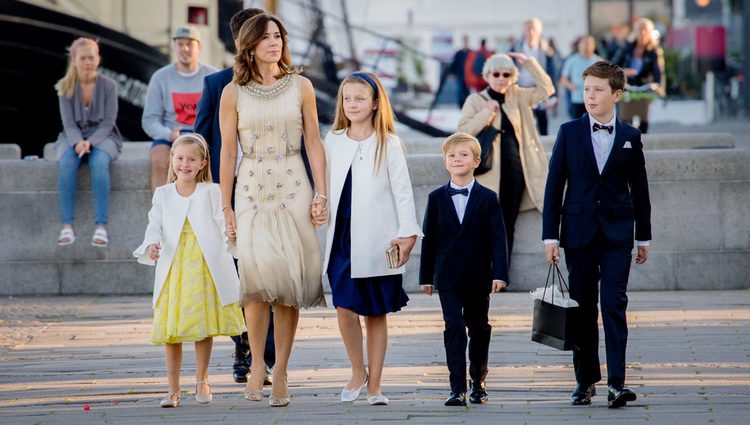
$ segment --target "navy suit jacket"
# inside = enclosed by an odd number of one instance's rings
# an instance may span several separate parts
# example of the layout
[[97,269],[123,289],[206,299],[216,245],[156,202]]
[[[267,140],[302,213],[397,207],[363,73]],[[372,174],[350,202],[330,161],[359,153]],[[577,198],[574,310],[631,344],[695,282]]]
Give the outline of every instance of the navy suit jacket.
[[[647,177],[640,131],[618,120],[615,124],[615,139],[609,156],[600,175],[592,145],[589,115],[563,124],[560,128],[550,161],[543,208],[543,239],[558,239],[563,248],[580,248],[590,244],[599,228],[610,242],[616,246],[632,248],[634,239],[641,241],[651,240],[650,203]],[[630,149],[623,146],[629,141]]]
[[204,82],[202,94],[197,106],[196,118],[194,126],[194,131],[200,134],[204,137],[208,144],[210,152],[210,164],[213,181],[219,183],[220,154],[221,150],[221,138],[219,122],[219,110],[220,100],[224,87],[232,81],[233,77],[233,68],[230,67],[209,75],[204,78]]
[[466,206],[463,222],[459,222],[453,202],[448,192],[449,184],[435,190],[429,194],[424,220],[420,270],[420,284],[432,284],[438,289],[453,289],[470,292],[490,293],[493,280],[508,281],[507,240],[500,207],[497,196],[494,192],[475,181]]

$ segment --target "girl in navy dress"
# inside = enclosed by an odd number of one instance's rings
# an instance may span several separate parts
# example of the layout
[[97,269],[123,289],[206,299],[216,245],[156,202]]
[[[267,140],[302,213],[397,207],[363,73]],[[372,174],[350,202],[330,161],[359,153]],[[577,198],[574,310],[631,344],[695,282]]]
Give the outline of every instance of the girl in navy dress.
[[[418,237],[423,237],[417,222],[411,184],[402,143],[395,134],[393,113],[386,93],[375,75],[365,72],[356,72],[345,79],[339,88],[334,123],[324,142],[329,173],[330,218],[326,241],[326,257],[323,270],[328,274],[342,338],[352,365],[352,377],[340,394],[343,402],[355,401],[366,384],[368,403],[375,405],[389,404],[381,391],[381,379],[387,345],[387,313],[399,311],[409,299],[402,287],[403,268]],[[398,245],[399,257],[395,268],[389,268],[385,253],[393,245]],[[367,329],[367,368],[364,359],[360,316],[364,316],[364,322]]]

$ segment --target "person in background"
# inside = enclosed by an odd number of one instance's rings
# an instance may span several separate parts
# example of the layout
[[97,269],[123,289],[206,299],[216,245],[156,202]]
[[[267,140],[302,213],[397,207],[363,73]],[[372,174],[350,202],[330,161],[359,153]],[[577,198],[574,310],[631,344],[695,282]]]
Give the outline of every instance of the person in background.
[[[489,124],[500,130],[493,142],[491,170],[477,177],[478,182],[498,194],[507,236],[509,265],[513,247],[515,222],[519,212],[534,209],[541,211],[547,168],[547,158],[535,125],[533,106],[554,94],[554,87],[551,79],[536,60],[521,53],[495,54],[487,60],[483,74],[489,86],[486,90],[470,95],[462,110],[458,131],[476,136]],[[519,73],[515,63],[521,63],[523,68],[530,73],[535,84],[530,87],[520,87],[515,83]]]
[[[543,70],[550,76],[554,76],[555,72],[553,66],[552,53],[542,36],[543,28],[543,22],[538,18],[534,17],[524,23],[523,37],[511,48],[511,52],[523,53],[526,57],[533,58],[541,65]],[[552,96],[534,106],[534,114],[540,135],[548,135],[548,120],[547,109],[553,108],[557,101],[556,97]],[[520,71],[517,82],[520,87],[533,87],[535,84],[533,77],[518,61],[517,65]]]
[[643,17],[634,23],[634,41],[622,48],[611,61],[624,69],[627,79],[627,84],[637,87],[647,85],[652,85],[653,89],[644,93],[625,92],[619,111],[620,118],[631,125],[635,116],[639,116],[640,122],[638,127],[642,134],[648,133],[649,124],[649,107],[652,100],[657,96],[664,95],[665,79],[663,51],[660,47],[652,21]]
[[173,47],[177,55],[177,61],[158,70],[152,76],[148,86],[142,119],[142,126],[147,135],[153,139],[150,155],[151,190],[166,183],[166,174],[169,163],[169,154],[172,142],[182,133],[193,131],[198,101],[201,95],[204,77],[217,71],[213,66],[199,63],[199,54],[201,50],[201,39],[199,31],[191,27],[178,27],[173,36]]
[[465,34],[462,38],[462,43],[463,47],[455,53],[453,59],[448,68],[448,73],[454,76],[456,82],[457,90],[456,94],[458,107],[461,108],[463,105],[470,92],[465,79],[465,65],[470,51],[469,44],[469,37]]
[[117,83],[108,77],[97,73],[100,62],[99,47],[96,41],[83,37],[75,40],[69,48],[69,61],[66,73],[55,85],[58,94],[60,111],[63,128],[56,142],[57,153],[60,165],[59,170],[58,188],[60,199],[60,215],[63,226],[57,240],[58,245],[63,246],[72,244],[76,237],[73,227],[78,169],[85,160],[90,168],[96,227],[91,242],[95,247],[106,247],[109,241],[107,232],[110,185],[110,163],[120,155],[122,139],[116,125],[118,110]]
[[479,92],[483,90],[487,87],[487,83],[482,75],[482,71],[485,61],[494,53],[486,47],[487,42],[485,38],[480,39],[480,48],[477,50],[468,52],[464,68],[464,76],[467,86],[475,92]]
[[570,56],[565,62],[560,79],[560,86],[566,88],[571,94],[571,105],[573,114],[571,118],[575,119],[580,117],[587,112],[584,104],[583,81],[583,72],[590,66],[603,59],[594,53],[596,46],[594,38],[587,34],[586,36],[580,37],[577,46],[577,52]]

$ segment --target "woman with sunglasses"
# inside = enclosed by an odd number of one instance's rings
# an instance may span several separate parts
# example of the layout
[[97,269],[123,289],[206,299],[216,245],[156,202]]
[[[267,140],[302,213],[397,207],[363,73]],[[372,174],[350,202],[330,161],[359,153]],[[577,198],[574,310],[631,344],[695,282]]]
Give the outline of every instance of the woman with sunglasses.
[[[458,130],[476,136],[490,125],[499,131],[493,142],[492,165],[489,171],[476,177],[480,184],[498,193],[507,234],[509,265],[514,239],[514,227],[519,211],[537,209],[541,212],[547,171],[547,159],[536,128],[532,107],[555,93],[553,82],[534,58],[529,58],[522,53],[494,54],[485,62],[482,75],[489,85],[487,89],[469,96],[462,109]],[[535,83],[533,87],[522,88],[516,85],[519,71],[515,64],[514,59],[531,75]]]

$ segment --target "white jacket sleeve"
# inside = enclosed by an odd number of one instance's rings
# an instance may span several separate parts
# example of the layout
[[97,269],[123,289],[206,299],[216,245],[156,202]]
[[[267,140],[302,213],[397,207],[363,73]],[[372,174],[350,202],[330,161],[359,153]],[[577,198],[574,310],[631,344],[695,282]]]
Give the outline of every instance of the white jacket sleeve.
[[149,222],[145,234],[143,242],[133,253],[139,263],[147,265],[155,265],[155,261],[151,259],[147,248],[152,244],[157,243],[161,243],[163,239],[162,226],[162,211],[161,188],[157,188],[152,199],[152,206],[148,214]]
[[390,135],[387,149],[388,175],[393,196],[395,201],[398,218],[398,237],[403,237],[416,236],[420,238],[424,236],[422,232],[421,227],[417,222],[415,205],[412,187],[405,156],[403,146],[399,138]]

